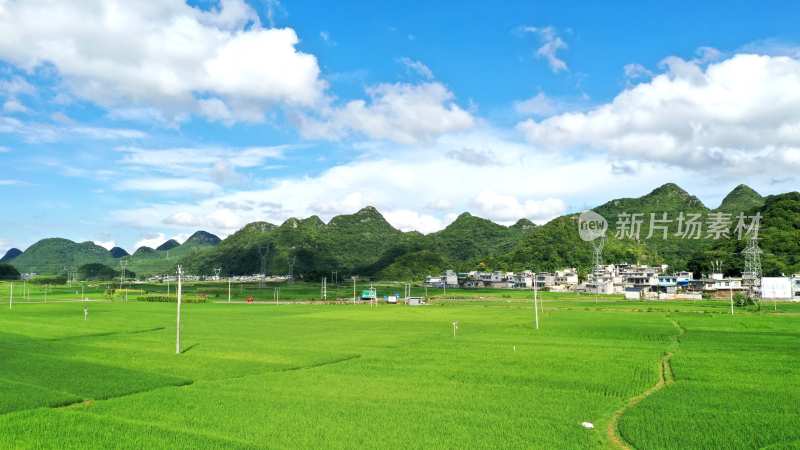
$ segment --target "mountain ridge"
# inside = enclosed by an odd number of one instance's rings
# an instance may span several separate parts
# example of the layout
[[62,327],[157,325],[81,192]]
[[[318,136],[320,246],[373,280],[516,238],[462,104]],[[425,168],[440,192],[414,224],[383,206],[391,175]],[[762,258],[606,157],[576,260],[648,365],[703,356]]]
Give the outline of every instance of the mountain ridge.
[[[375,207],[367,206],[353,213],[334,216],[326,224],[320,217],[290,218],[277,225],[262,221],[252,222],[222,240],[210,233],[198,231],[181,245],[168,241],[157,249],[139,249],[129,259],[131,269],[140,274],[163,273],[173,270],[179,262],[194,273],[209,273],[214,267],[223,267],[224,273],[239,274],[259,273],[263,268],[269,273],[292,273],[301,278],[328,276],[333,272],[366,276],[421,276],[423,271],[450,268],[463,271],[481,268],[550,270],[568,266],[587,268],[591,263],[591,247],[577,237],[577,213],[566,214],[539,226],[524,218],[508,226],[464,212],[443,229],[430,233],[404,232],[392,226]],[[763,197],[745,185],[739,185],[730,192],[719,208],[711,210],[697,198],[673,183],[666,183],[641,196],[611,200],[593,209],[609,220],[609,237],[604,253],[609,261],[656,263],[665,262],[679,268],[693,264],[713,249],[711,243],[704,239],[693,241],[674,238],[671,228],[669,239],[636,242],[617,239],[613,236],[618,215],[624,212],[644,212],[643,235],[649,230],[649,213],[669,213],[672,218],[680,212],[709,213],[723,207],[754,205]],[[115,263],[109,251],[105,251],[105,256],[90,262]],[[71,243],[88,251],[87,243]],[[63,254],[56,252],[52,258],[65,258]]]

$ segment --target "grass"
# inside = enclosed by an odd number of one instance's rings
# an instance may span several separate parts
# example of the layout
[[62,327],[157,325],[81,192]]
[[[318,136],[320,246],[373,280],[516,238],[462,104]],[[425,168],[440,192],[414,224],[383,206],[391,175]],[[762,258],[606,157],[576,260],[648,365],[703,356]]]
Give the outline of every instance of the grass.
[[[83,321],[83,303],[20,303],[0,310],[0,448],[613,448],[605,429],[615,411],[658,382],[663,353],[672,352],[673,383],[641,401],[621,417],[618,430],[634,448],[794,448],[800,441],[796,424],[800,416],[797,305],[781,304],[778,312],[738,310],[732,318],[724,302],[626,302],[616,298],[590,298],[566,294],[545,294],[541,331],[533,330],[529,291],[464,292],[450,289],[430,306],[318,304],[187,304],[183,310],[183,354],[175,355],[175,304],[109,301],[89,303],[89,320]],[[302,293],[319,296],[318,286],[299,284],[286,290],[287,300],[303,300]],[[189,284],[190,292],[226,289],[222,284]],[[49,292],[49,299],[73,299],[75,288]],[[87,296],[102,301],[106,288],[86,285]],[[461,322],[457,337],[452,336],[451,321]],[[582,429],[582,421],[594,422],[594,430]]]

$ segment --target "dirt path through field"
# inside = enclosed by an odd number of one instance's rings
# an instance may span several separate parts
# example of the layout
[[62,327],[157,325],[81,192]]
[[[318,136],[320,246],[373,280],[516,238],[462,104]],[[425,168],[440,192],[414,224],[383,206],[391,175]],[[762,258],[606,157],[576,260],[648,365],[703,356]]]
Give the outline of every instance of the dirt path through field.
[[677,335],[673,336],[673,342],[670,346],[670,350],[664,353],[660,360],[659,380],[651,387],[644,392],[628,400],[624,406],[614,412],[607,428],[607,433],[609,441],[615,449],[632,450],[634,447],[624,440],[619,431],[619,423],[623,415],[637,405],[643,400],[670,385],[674,382],[674,374],[670,362],[672,356],[686,330],[674,320],[670,319],[671,322],[678,331]]

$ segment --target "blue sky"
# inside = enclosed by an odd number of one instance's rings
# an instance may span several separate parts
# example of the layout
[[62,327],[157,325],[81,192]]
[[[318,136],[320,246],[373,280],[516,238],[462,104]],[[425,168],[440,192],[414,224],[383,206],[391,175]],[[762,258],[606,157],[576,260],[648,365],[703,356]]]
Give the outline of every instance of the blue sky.
[[746,182],[765,194],[795,190],[800,156],[800,37],[796,24],[800,7],[794,2],[597,2],[564,6],[562,2],[508,2],[501,7],[487,2],[337,2],[336,8],[322,10],[318,3],[265,0],[111,2],[0,1],[0,188],[0,251],[15,246],[23,249],[42,237],[58,236],[133,249],[203,229],[226,236],[252,220],[282,221],[291,216],[319,215],[324,219],[376,205],[397,228],[429,232],[442,228],[463,210],[507,224],[523,216],[539,222],[621,196],[639,196],[666,181],[675,181],[713,207],[735,185]]

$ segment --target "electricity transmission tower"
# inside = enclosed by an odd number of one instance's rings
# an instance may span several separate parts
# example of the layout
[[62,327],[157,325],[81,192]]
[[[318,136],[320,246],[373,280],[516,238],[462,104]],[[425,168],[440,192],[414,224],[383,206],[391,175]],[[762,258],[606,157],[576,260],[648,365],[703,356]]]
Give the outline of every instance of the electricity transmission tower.
[[593,253],[593,257],[594,267],[598,268],[603,265],[602,262],[602,252],[604,247],[605,241],[605,237],[601,237],[592,241]]
[[744,269],[742,273],[743,283],[748,289],[751,294],[755,294],[761,283],[762,270],[760,258],[762,251],[759,247],[757,235],[753,232],[746,248],[741,252],[744,256]]

